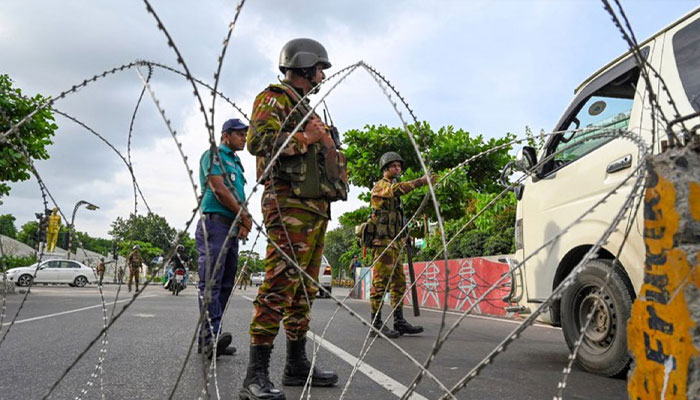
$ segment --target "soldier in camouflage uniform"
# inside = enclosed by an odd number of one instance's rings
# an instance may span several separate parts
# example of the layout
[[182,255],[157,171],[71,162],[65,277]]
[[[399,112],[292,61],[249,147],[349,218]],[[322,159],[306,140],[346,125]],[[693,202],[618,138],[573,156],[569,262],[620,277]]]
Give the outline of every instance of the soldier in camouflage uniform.
[[127,259],[127,264],[129,268],[128,288],[128,292],[131,292],[132,283],[132,279],[135,279],[135,286],[137,293],[139,289],[139,277],[140,271],[143,261],[140,252],[140,245],[135,245],[132,250]]
[[[401,261],[402,257],[400,245],[401,238],[394,239],[404,226],[404,217],[400,196],[404,195],[419,187],[427,185],[427,176],[406,182],[399,182],[404,161],[398,153],[392,152],[386,152],[380,159],[380,165],[384,177],[374,185],[371,194],[372,220],[375,227],[375,235],[372,241],[372,251],[374,262],[373,270],[374,274],[370,296],[370,301],[373,325],[385,335],[390,338],[396,338],[403,334],[414,334],[423,332],[423,328],[419,326],[413,326],[404,319],[403,312],[403,298],[406,288],[406,280]],[[394,315],[394,330],[387,326],[382,327],[381,307],[383,298],[387,290],[387,285],[390,293],[392,307],[395,308]]]
[[[283,378],[283,385],[303,386],[312,367],[305,350],[307,332],[309,328],[311,307],[318,290],[317,285],[326,229],[330,214],[330,201],[336,200],[323,194],[328,182],[309,187],[312,173],[319,173],[319,165],[308,164],[308,157],[335,154],[336,146],[329,133],[331,129],[313,112],[306,123],[302,125],[282,150],[281,155],[265,179],[265,187],[262,197],[262,211],[269,242],[273,242],[312,278],[304,276],[272,243],[268,243],[265,261],[265,279],[254,302],[254,315],[250,327],[251,340],[249,365],[240,395],[240,399],[285,399],[284,393],[273,385],[269,378],[268,366],[273,343],[282,321],[287,337],[287,355]],[[271,85],[257,96],[254,103],[248,140],[248,149],[257,159],[257,173],[259,180],[267,164],[310,109],[307,100],[300,100],[325,78],[323,70],[331,66],[325,48],[319,43],[310,39],[294,39],[286,44],[281,51],[279,67],[286,77],[281,83]],[[322,371],[314,367],[312,372],[312,386],[331,386],[337,383],[338,377],[333,371]],[[301,101],[296,111],[291,110]]]

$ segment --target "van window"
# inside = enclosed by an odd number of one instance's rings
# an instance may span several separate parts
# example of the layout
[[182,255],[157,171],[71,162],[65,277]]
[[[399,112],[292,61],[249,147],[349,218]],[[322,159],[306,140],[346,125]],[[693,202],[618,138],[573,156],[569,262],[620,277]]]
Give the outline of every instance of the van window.
[[[626,129],[629,124],[630,114],[633,103],[633,98],[614,98],[594,95],[586,101],[569,128],[573,131],[563,135],[555,151],[564,150],[554,158],[555,162],[566,163],[573,161],[613,139],[610,137],[604,137],[588,140],[586,138],[608,131],[618,129]],[[578,121],[578,130],[575,125]]]
[[676,33],[673,38],[673,46],[676,63],[680,78],[686,94],[691,104],[695,111],[700,111],[700,20],[696,20]]
[[[562,151],[551,160],[543,166],[542,176],[555,171],[612,140],[612,136],[586,140],[585,139],[604,132],[620,129],[627,129],[639,78],[639,70],[636,66],[608,79],[608,83],[587,97],[582,99],[572,108],[570,114],[563,119],[569,122],[559,128],[567,131],[554,137],[547,150],[547,155]],[[577,143],[581,145],[573,146]]]

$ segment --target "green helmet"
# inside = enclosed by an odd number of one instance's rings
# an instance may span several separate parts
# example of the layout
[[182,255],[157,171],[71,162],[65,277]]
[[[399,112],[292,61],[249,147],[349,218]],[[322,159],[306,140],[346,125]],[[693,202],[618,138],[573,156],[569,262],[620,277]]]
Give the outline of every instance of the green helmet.
[[309,68],[314,66],[318,63],[322,64],[324,69],[330,68],[331,64],[326,51],[322,44],[312,39],[304,38],[292,39],[284,45],[281,51],[279,61],[279,67],[282,73],[285,73],[288,68]]
[[398,153],[392,151],[384,153],[380,158],[379,163],[382,171],[384,170],[387,165],[395,161],[400,161],[403,167],[403,165],[405,161],[404,160]]

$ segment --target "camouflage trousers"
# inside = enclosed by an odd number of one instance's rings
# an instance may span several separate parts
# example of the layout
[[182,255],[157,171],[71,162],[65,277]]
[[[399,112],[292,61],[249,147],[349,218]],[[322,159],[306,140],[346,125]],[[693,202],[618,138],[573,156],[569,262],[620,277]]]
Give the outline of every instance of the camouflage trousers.
[[252,344],[271,344],[278,332],[280,320],[283,323],[287,337],[294,341],[304,337],[309,328],[311,307],[318,290],[317,285],[324,245],[324,240],[328,219],[315,213],[300,209],[289,208],[282,211],[282,216],[275,210],[263,211],[268,240],[274,242],[313,279],[306,277],[275,248],[272,244],[268,243],[265,261],[265,278],[254,303],[254,315],[249,329]]
[[376,313],[380,308],[382,300],[388,288],[390,295],[392,308],[399,304],[399,310],[403,305],[403,297],[406,290],[406,280],[401,259],[401,250],[393,246],[388,248],[383,246],[378,247],[373,247],[373,259],[374,261],[372,286],[370,294],[370,303],[372,313]]
[[136,291],[137,290],[138,292],[139,284],[139,278],[140,268],[138,267],[129,267],[128,288],[130,292],[132,285],[132,279],[135,280]]

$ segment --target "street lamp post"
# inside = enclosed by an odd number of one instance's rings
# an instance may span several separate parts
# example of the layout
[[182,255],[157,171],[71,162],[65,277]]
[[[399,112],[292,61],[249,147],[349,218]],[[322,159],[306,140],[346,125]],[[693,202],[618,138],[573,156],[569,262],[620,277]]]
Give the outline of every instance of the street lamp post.
[[95,210],[99,209],[99,207],[89,202],[81,200],[75,204],[72,214],[68,232],[68,238],[66,247],[67,255],[67,259],[70,259],[71,251],[70,249],[71,245],[71,239],[74,225],[74,221],[77,211],[80,206],[85,205],[88,210]]

